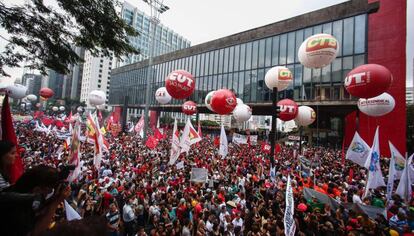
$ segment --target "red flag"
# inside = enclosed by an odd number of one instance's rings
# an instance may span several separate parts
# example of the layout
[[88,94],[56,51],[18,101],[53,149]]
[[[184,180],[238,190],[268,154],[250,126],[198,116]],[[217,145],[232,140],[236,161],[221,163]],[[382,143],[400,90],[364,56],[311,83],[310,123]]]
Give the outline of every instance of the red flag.
[[200,122],[199,120],[198,125],[198,133],[201,138],[202,136],[202,132]]
[[35,111],[33,117],[35,119],[43,117],[44,113],[41,111]]
[[8,100],[8,94],[4,97],[1,115],[2,140],[6,140],[12,143],[16,146],[16,157],[10,171],[10,181],[12,184],[16,182],[19,177],[23,174],[24,170],[24,168],[22,160],[20,156],[20,151],[18,147],[18,142],[13,125],[13,123]]
[[149,136],[147,140],[145,145],[150,149],[155,149],[158,144],[158,139],[157,139],[153,136]]
[[155,127],[153,131],[154,133],[154,137],[159,140],[162,140],[164,136],[163,135],[158,128]]
[[270,154],[271,148],[270,144],[263,142],[261,147],[262,151],[263,152],[267,154]]
[[52,125],[51,124],[55,121],[51,118],[45,117],[41,119],[42,123],[46,126]]
[[281,153],[281,148],[280,144],[276,144],[275,147],[275,155],[279,153],[280,151]]
[[63,122],[59,120],[55,120],[55,126],[57,126],[59,128],[64,127],[64,123]]
[[214,139],[214,145],[218,147],[220,146],[220,136],[216,136]]

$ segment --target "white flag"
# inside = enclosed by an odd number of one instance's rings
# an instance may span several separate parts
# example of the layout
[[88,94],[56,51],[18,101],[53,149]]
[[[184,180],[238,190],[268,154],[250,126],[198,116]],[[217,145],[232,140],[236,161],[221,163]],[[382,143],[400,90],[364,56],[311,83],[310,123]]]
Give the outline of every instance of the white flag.
[[68,221],[77,220],[78,220],[82,219],[78,212],[74,210],[70,204],[65,200],[64,199],[64,204],[66,213],[66,217]]
[[180,146],[179,133],[177,127],[177,121],[175,118],[174,124],[172,136],[171,145],[170,156],[169,165],[173,165],[176,161],[178,158],[180,154]]
[[394,167],[395,171],[394,176],[395,174],[395,179],[400,179],[400,178],[402,175],[405,165],[405,159],[395,147],[389,140],[389,145],[390,149],[391,157],[394,157],[395,161],[394,162]]
[[221,155],[223,157],[227,156],[228,152],[228,143],[226,134],[224,129],[224,125],[222,123],[221,127],[220,140],[219,155]]
[[414,154],[412,155],[411,155],[405,163],[405,167],[396,191],[397,194],[402,197],[405,201],[409,202],[411,199],[412,191],[411,182],[412,184],[410,177],[410,172],[412,172],[411,165]]
[[140,135],[141,138],[143,138],[143,129],[145,124],[144,121],[144,112],[141,116],[140,120],[137,123],[134,128],[134,131],[139,135]]
[[290,175],[289,174],[288,178],[286,190],[286,205],[284,217],[284,221],[285,235],[288,236],[294,236],[295,234],[296,227],[294,217],[293,218],[294,212],[294,200],[292,188],[291,183]]
[[187,122],[183,132],[183,134],[181,138],[180,145],[181,149],[181,153],[185,152],[189,153],[188,152],[190,149],[191,145],[200,141],[201,141],[201,138],[198,133],[194,128],[192,124],[191,123],[190,119],[187,119]]
[[389,167],[388,179],[387,184],[387,188],[386,197],[389,201],[391,198],[394,185],[395,175],[395,157],[396,156],[392,155],[391,156]]
[[381,170],[380,163],[379,137],[379,127],[377,127],[374,138],[372,146],[365,164],[364,167],[368,169],[368,178],[365,192],[364,197],[367,196],[369,188],[370,189],[375,189],[378,187],[382,186],[386,186],[383,177]]
[[350,160],[355,163],[363,167],[364,167],[366,161],[368,157],[369,151],[370,153],[370,148],[366,142],[361,138],[357,132],[355,132],[355,134],[349,147],[346,153],[346,159]]

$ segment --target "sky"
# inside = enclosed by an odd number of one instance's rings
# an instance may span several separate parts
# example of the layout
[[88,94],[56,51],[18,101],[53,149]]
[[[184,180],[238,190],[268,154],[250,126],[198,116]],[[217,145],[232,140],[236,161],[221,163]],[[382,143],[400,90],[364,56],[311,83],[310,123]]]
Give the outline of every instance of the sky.
[[[242,0],[164,0],[163,3],[171,8],[160,16],[161,23],[172,29],[189,40],[190,40],[192,45],[198,44],[268,24],[293,17],[301,14],[347,1],[347,0],[260,0],[253,1]],[[141,0],[128,0],[126,1],[136,6],[141,10],[149,14],[149,7]],[[412,81],[413,72],[412,68],[413,64],[413,43],[411,43],[409,50],[411,61],[411,73],[407,73]],[[22,69],[13,69],[10,73],[14,76],[22,76]],[[21,2],[24,0],[1,0],[7,4]],[[410,5],[408,12],[414,12],[413,6],[414,0],[407,0]],[[411,13],[411,20],[407,20],[412,25],[406,28],[413,29],[412,24],[414,20]],[[5,41],[0,38],[0,50],[4,47]],[[43,0],[47,3],[55,2],[52,0]],[[413,37],[411,30],[411,38],[408,42],[413,42]],[[4,31],[0,30],[2,36]]]

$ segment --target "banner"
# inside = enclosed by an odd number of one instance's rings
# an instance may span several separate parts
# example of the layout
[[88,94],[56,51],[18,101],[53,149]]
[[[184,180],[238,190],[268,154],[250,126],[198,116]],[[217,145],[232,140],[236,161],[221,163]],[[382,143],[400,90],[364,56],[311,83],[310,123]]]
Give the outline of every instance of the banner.
[[248,142],[249,140],[251,145],[256,145],[258,141],[258,137],[257,135],[253,135],[247,136],[249,135],[244,135],[236,133],[233,133],[232,142],[235,144],[248,144]]
[[288,178],[286,190],[286,204],[284,218],[284,225],[285,231],[284,231],[286,236],[294,236],[295,234],[296,227],[294,217],[293,218],[294,212],[294,200],[292,188],[291,183],[290,175],[288,175]]
[[412,192],[412,183],[410,177],[410,172],[412,172],[411,165],[414,154],[412,155],[411,155],[405,163],[405,167],[402,175],[400,181],[396,190],[396,194],[398,194],[403,199],[407,202],[408,202],[411,200]]
[[370,153],[370,148],[366,142],[359,136],[358,132],[355,132],[354,136],[348,149],[346,153],[346,159],[347,159],[363,167],[364,167],[366,161],[368,157],[369,151]]
[[365,164],[364,167],[368,169],[368,178],[366,186],[366,190],[364,194],[364,197],[366,197],[368,193],[369,189],[375,189],[378,187],[382,186],[386,186],[383,177],[381,170],[380,163],[380,159],[379,138],[379,127],[377,127],[374,138],[372,146]]
[[181,138],[180,145],[181,149],[181,153],[186,152],[188,153],[192,144],[194,144],[202,140],[198,133],[194,128],[192,124],[191,123],[190,119],[187,119],[187,122],[185,127],[184,128],[183,134]]
[[144,122],[144,115],[142,115],[140,119],[137,123],[134,128],[135,133],[139,135],[140,135],[141,138],[143,138],[143,134]]
[[208,174],[208,173],[207,169],[203,168],[192,168],[191,173],[191,181],[194,182],[199,183],[203,183],[207,182]]
[[400,179],[404,169],[405,163],[405,159],[395,147],[389,140],[389,144],[390,150],[391,158],[394,157],[394,167],[395,171],[394,173],[395,179]]

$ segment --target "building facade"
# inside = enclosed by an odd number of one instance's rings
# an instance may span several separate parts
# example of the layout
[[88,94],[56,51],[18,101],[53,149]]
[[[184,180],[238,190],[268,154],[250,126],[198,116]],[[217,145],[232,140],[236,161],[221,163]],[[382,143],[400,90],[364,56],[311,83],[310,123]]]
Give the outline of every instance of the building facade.
[[[93,109],[94,107],[90,106],[88,98],[90,93],[94,90],[100,90],[106,93],[107,97],[108,97],[110,81],[111,81],[111,73],[113,62],[114,61],[113,56],[107,57],[102,55],[96,56],[92,55],[89,51],[86,51],[84,60],[81,86],[80,97],[80,102],[85,102],[87,106],[87,109]],[[107,110],[107,101],[105,104]]]
[[[62,94],[62,98],[69,98],[73,100],[79,100],[80,98],[81,87],[82,83],[83,69],[83,62],[73,65],[69,65],[69,72],[68,74],[64,76],[63,90]],[[74,47],[73,49],[80,58],[84,59],[85,53],[85,49],[80,47]]]
[[[185,69],[196,77],[196,90],[189,99],[199,104],[199,112],[210,113],[204,105],[204,98],[208,92],[221,88],[232,89],[239,98],[252,107],[254,115],[271,115],[271,91],[263,84],[266,71],[277,64],[288,67],[294,75],[294,81],[288,88],[278,94],[279,99],[290,98],[302,105],[312,106],[319,117],[316,122],[306,129],[312,143],[338,147],[342,142],[344,126],[344,117],[349,113],[356,110],[357,98],[350,96],[344,88],[343,81],[347,73],[357,66],[368,63],[375,63],[384,65],[390,69],[395,78],[405,78],[405,44],[395,42],[405,38],[405,10],[406,2],[402,0],[385,0],[377,1],[353,0],[292,18],[198,45],[154,58],[154,76],[151,82],[151,95],[160,87],[165,85],[165,77],[174,69]],[[110,104],[121,107],[125,95],[129,96],[128,108],[133,109],[143,109],[145,101],[146,73],[149,61],[144,61],[113,70]],[[298,48],[306,38],[317,33],[330,33],[339,41],[338,55],[332,64],[320,69],[309,69],[302,66],[297,59]],[[375,120],[360,113],[358,130],[367,143],[371,143],[376,124],[380,125],[385,138],[381,140],[381,145],[385,147],[390,139],[401,152],[405,151],[405,127],[399,127],[399,131],[395,132],[395,124],[390,117],[398,114],[401,120],[401,126],[405,123],[405,110],[397,105],[393,112]],[[388,92],[395,97],[397,104],[405,104],[405,80],[395,80]],[[162,110],[179,111],[183,101],[173,100],[170,104],[163,106],[156,103],[154,96],[150,97],[151,109]],[[384,43],[392,43],[384,53]],[[400,13],[388,10],[398,8]],[[390,150],[384,149],[386,154]]]
[[26,73],[22,76],[21,83],[22,85],[26,86],[27,90],[27,94],[33,94],[39,97],[39,93],[42,86],[42,82],[43,76],[36,74]]
[[[129,55],[123,58],[123,60],[117,62],[117,67],[141,61],[148,58],[150,53],[150,30],[151,20],[149,16],[139,10],[134,6],[124,1],[121,11],[121,17],[140,34],[134,37],[129,37],[130,44],[140,51],[140,54],[136,55]],[[161,24],[157,24],[155,28],[154,56],[156,56],[178,50],[190,47],[190,41],[179,35],[167,27]]]

